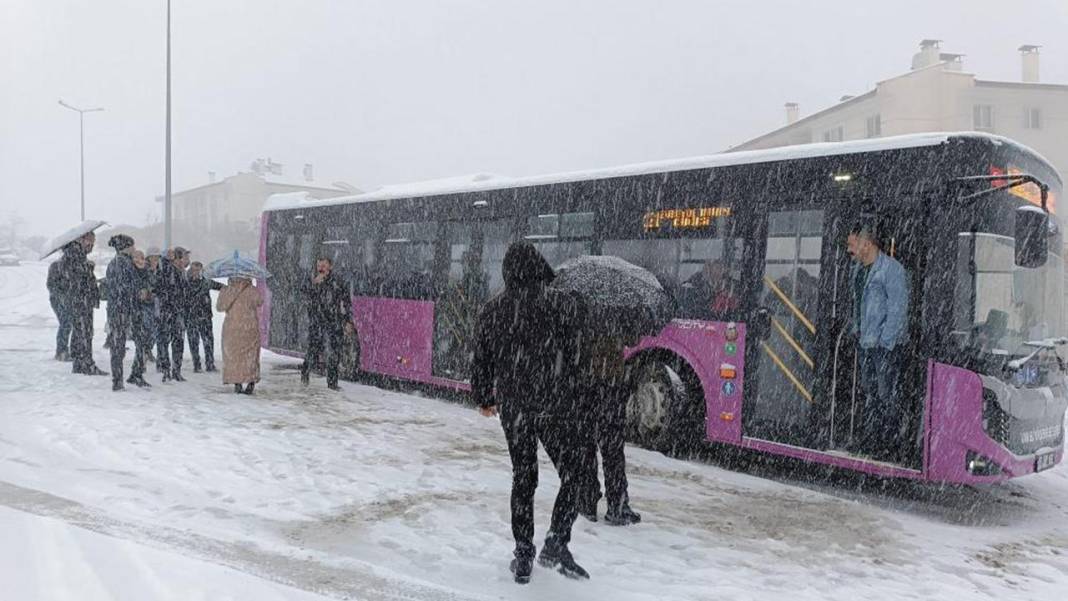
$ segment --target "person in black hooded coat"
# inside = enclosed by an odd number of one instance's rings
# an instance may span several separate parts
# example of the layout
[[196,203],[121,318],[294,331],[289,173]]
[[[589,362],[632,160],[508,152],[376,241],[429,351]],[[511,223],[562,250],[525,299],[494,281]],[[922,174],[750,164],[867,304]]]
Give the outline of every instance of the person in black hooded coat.
[[100,304],[100,292],[94,272],[94,264],[86,258],[95,245],[95,234],[90,232],[64,247],[60,270],[63,281],[62,303],[71,321],[70,355],[73,363],[72,372],[78,374],[99,376],[108,374],[97,367],[92,354],[93,312]]
[[[131,331],[136,314],[140,312],[139,294],[142,287],[141,279],[134,265],[131,254],[133,250],[134,240],[127,235],[119,234],[109,238],[108,245],[115,249],[117,255],[109,264],[106,271],[107,293],[107,317],[111,327],[109,333],[109,344],[113,390],[123,390],[123,362],[125,357],[127,333]],[[141,339],[135,336],[135,357],[131,370],[129,382],[141,387],[147,387],[147,382],[143,379],[144,365],[144,346]]]
[[553,291],[545,286],[555,277],[551,267],[531,244],[522,242],[509,246],[502,264],[506,290],[488,302],[479,316],[472,379],[473,398],[486,417],[499,412],[513,467],[511,502],[512,529],[516,545],[511,568],[517,582],[528,583],[535,553],[533,513],[535,489],[538,481],[537,446],[540,440],[556,467],[562,482],[553,509],[550,529],[538,562],[573,578],[589,578],[585,570],[576,564],[568,548],[583,476],[583,447],[578,425],[575,387],[578,377],[581,324],[585,309],[581,299]]

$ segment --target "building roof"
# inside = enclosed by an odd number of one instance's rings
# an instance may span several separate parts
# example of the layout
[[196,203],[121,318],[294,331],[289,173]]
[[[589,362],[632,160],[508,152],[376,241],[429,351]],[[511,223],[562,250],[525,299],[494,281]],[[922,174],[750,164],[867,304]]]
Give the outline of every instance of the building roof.
[[794,159],[841,155],[905,148],[933,146],[943,144],[953,138],[983,139],[998,145],[1007,144],[1039,156],[1036,152],[1010,139],[995,135],[975,132],[935,132],[832,143],[818,143],[779,147],[761,150],[736,152],[635,164],[616,167],[514,178],[495,176],[464,176],[392,186],[360,194],[316,200],[301,192],[270,195],[264,206],[264,211],[353,204],[377,201],[526,187],[550,184],[726,166],[772,162]]
[[[729,148],[726,152],[735,152],[735,148],[748,145],[779,134],[790,129],[798,129],[809,123],[825,115],[850,105],[857,104],[874,97],[876,93],[875,89],[863,94],[846,98],[831,106],[806,116],[793,123],[788,124]],[[796,105],[797,103],[788,103]]]
[[[214,182],[207,183],[172,192],[172,198],[203,190],[212,187],[223,185],[235,177],[246,175],[258,178],[268,185],[296,187],[307,189],[319,190],[351,194],[356,188],[349,189],[333,184],[326,184],[319,180],[309,182],[302,179],[289,179],[279,176],[272,175],[267,177],[248,172],[238,172],[238,173]],[[164,195],[155,197],[157,202],[164,202]]]

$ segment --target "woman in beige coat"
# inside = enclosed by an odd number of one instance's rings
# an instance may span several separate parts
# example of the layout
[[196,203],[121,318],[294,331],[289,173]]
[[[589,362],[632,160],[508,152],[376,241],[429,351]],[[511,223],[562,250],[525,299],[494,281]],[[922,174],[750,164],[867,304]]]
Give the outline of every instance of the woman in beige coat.
[[225,314],[222,332],[223,358],[223,380],[225,384],[234,384],[235,393],[253,394],[254,383],[260,381],[260,334],[258,309],[263,303],[262,294],[249,278],[241,277],[231,277],[227,286],[220,291],[217,301],[217,310]]

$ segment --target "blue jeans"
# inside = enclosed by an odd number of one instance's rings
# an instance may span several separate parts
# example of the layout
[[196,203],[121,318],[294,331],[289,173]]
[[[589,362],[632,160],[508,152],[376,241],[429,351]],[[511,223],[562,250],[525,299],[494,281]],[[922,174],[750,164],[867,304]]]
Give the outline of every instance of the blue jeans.
[[862,423],[859,434],[860,449],[880,456],[891,456],[898,452],[902,441],[901,427],[903,422],[902,403],[899,392],[899,386],[902,350],[900,347],[890,350],[879,347],[858,350],[861,388],[860,395],[862,402]]

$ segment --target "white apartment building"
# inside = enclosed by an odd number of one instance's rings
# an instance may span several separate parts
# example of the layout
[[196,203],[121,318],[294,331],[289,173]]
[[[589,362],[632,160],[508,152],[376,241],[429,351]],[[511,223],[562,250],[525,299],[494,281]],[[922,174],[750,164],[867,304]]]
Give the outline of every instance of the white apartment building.
[[981,79],[963,70],[963,55],[942,52],[940,40],[923,40],[909,72],[877,83],[874,89],[856,97],[845,97],[836,105],[802,118],[797,103],[786,103],[787,125],[733,147],[729,151],[751,150],[818,142],[830,142],[934,131],[984,131],[1012,138],[1036,150],[1054,164],[1064,181],[1068,181],[1068,85],[1041,83],[1039,75],[1039,46],[1020,46],[1021,64],[1021,81],[994,81]]

